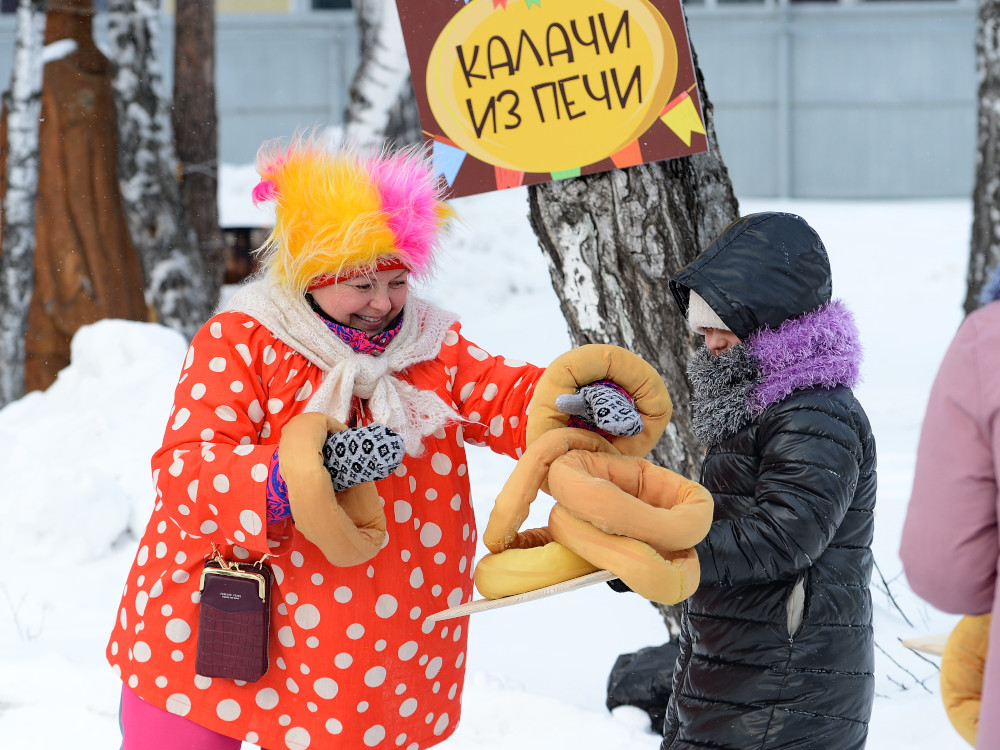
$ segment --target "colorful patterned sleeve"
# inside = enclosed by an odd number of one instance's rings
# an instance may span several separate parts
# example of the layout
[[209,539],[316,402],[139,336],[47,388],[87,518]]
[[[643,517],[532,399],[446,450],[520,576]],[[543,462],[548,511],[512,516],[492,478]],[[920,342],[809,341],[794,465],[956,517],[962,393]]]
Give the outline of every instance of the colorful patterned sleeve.
[[266,522],[268,526],[292,517],[290,502],[288,495],[287,486],[281,473],[277,449],[275,449],[270,462],[267,486],[267,517]]
[[[241,314],[223,313],[209,320],[195,336],[185,358],[162,445],[151,461],[158,501],[166,505],[171,518],[188,535],[205,538],[216,545],[239,545],[256,554],[276,553],[275,542],[268,546],[268,484],[278,436],[271,423],[281,423],[289,417],[281,412],[290,408],[264,386],[275,379],[272,371],[284,361],[278,350],[284,346],[259,324]],[[278,536],[275,526],[271,534]]]
[[460,333],[460,325],[456,324],[447,335],[440,356],[445,365],[448,389],[458,411],[470,421],[463,425],[464,440],[470,444],[488,446],[494,451],[518,459],[524,450],[527,408],[535,386],[544,369],[524,362],[490,354],[467,339]]

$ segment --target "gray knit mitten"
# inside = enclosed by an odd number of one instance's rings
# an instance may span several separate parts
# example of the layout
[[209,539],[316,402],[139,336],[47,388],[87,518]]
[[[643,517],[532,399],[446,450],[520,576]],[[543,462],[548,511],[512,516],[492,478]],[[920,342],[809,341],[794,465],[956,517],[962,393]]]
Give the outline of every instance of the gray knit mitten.
[[643,428],[642,417],[629,397],[617,386],[600,382],[580,387],[575,394],[565,394],[558,396],[555,401],[556,408],[567,414],[578,417],[588,424],[611,435],[629,437],[639,434]]
[[383,424],[373,423],[363,427],[346,429],[329,435],[323,447],[324,463],[332,478],[336,493],[358,484],[387,478],[398,466],[404,457],[404,445],[401,437]]

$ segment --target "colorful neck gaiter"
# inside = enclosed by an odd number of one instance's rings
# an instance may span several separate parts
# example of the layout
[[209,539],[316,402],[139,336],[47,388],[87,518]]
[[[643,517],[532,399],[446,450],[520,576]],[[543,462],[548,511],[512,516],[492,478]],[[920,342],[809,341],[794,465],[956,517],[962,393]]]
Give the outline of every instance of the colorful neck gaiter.
[[377,356],[381,355],[401,328],[403,319],[403,310],[386,330],[371,337],[360,330],[339,324],[326,315],[312,297],[313,296],[306,294],[307,299],[312,308],[332,332],[336,335],[356,352]]

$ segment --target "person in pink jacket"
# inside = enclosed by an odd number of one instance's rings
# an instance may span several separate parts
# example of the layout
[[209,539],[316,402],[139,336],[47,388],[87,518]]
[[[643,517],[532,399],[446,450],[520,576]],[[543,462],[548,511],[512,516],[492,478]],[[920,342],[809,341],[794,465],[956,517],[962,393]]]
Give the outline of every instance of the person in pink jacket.
[[[907,580],[915,593],[940,610],[954,614],[979,615],[993,611],[997,603],[997,571],[1000,564],[1000,531],[998,525],[1000,446],[1000,301],[1000,268],[985,285],[981,299],[984,304],[965,319],[948,347],[932,387],[919,441],[913,486],[902,534],[900,552]],[[982,706],[1000,705],[1000,651],[992,650],[987,656],[983,675]],[[1000,749],[1000,712],[983,710],[979,717],[977,749]],[[1000,619],[992,619],[990,641],[1000,644]]]
[[[464,678],[468,619],[429,622],[428,615],[470,600],[477,538],[465,446],[483,445],[516,459],[524,449],[528,407],[542,368],[489,354],[464,337],[456,317],[409,291],[410,279],[429,275],[437,241],[451,214],[425,154],[415,151],[368,154],[330,149],[313,136],[262,148],[254,200],[276,203],[276,225],[263,250],[263,272],[248,283],[194,336],[183,364],[161,447],[152,459],[156,502],[126,582],[106,656],[123,683],[121,718],[125,750],[238,750],[243,740],[270,750],[320,748],[426,748],[445,740],[458,725]],[[618,408],[586,411],[592,426],[636,432],[643,426],[629,399],[606,385],[581,385],[580,398],[611,400]],[[269,568],[274,583],[243,585]],[[225,565],[229,576],[203,572],[207,563]],[[263,611],[270,619],[262,639],[258,633]]]

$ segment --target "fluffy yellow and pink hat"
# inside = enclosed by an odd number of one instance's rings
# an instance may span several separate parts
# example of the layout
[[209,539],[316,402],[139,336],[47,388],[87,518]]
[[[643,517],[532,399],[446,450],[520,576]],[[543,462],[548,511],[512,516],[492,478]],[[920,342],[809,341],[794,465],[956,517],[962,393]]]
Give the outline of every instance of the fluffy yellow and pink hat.
[[274,282],[301,292],[360,275],[386,269],[407,268],[418,279],[427,277],[432,271],[437,241],[454,212],[444,201],[442,181],[434,175],[425,152],[417,148],[371,154],[348,148],[332,149],[316,134],[265,143],[257,154],[257,170],[262,179],[253,189],[253,203],[275,202],[275,226],[261,249],[262,262]]

